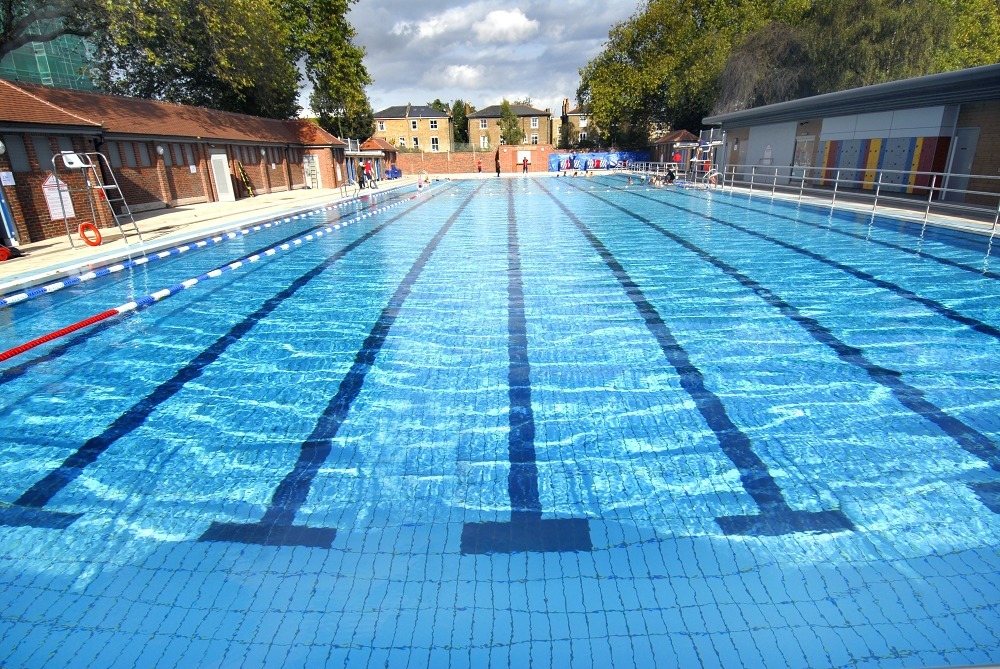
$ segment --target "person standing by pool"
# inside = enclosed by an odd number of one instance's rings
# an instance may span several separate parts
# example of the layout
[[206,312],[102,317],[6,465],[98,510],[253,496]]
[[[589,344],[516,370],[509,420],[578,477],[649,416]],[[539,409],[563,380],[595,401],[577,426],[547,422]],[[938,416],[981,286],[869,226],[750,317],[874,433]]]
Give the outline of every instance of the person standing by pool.
[[364,167],[364,171],[365,179],[372,188],[376,187],[375,181],[373,177],[373,168],[370,159],[365,161]]
[[478,173],[482,173],[482,161],[480,158],[477,162],[477,171]]
[[522,171],[523,173],[527,173],[528,172],[528,168],[529,162],[527,157],[524,157],[522,161],[522,167],[523,167]]
[[495,166],[498,179],[501,171],[500,158],[500,151],[498,147],[495,156]]

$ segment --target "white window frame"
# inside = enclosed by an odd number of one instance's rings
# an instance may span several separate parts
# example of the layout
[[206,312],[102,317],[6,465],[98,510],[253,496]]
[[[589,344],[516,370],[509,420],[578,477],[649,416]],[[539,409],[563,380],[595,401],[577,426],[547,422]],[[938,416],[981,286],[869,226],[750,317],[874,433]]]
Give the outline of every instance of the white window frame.
[[419,143],[419,137],[417,136],[413,136],[412,139],[412,148],[419,148],[420,144]]
[[437,130],[438,128],[438,120],[436,119],[433,119],[429,120],[429,128],[432,130]]
[[530,137],[530,143],[536,146],[539,142],[539,134],[537,133],[532,133]]
[[400,135],[398,143],[400,148],[406,148],[407,144],[406,143],[406,138]]
[[578,141],[585,141],[587,138],[587,132],[585,131],[581,131],[578,136]]
[[489,139],[488,135],[481,135],[480,138],[480,148],[484,149],[489,148]]
[[581,115],[579,118],[579,128],[583,128],[587,127],[588,123],[588,119],[586,115]]
[[377,121],[378,129],[380,132],[384,132],[386,128],[385,125],[385,121]]
[[416,120],[412,120],[410,121],[411,129],[414,131],[418,129],[418,121]]
[[537,117],[531,117],[530,128],[535,129],[539,128],[539,118]]
[[439,152],[439,138],[436,136],[432,136],[430,139],[431,145],[431,149],[430,147],[431,152]]
[[484,118],[479,120],[479,128],[482,130],[488,129],[488,120]]

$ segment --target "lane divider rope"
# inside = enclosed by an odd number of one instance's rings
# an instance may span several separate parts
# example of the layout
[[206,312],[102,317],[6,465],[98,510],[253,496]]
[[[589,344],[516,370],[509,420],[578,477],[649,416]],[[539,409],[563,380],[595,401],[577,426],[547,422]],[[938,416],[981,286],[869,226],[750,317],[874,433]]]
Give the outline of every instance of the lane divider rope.
[[168,288],[147,295],[90,317],[0,353],[0,362],[7,360],[48,342],[112,317],[138,310],[198,284],[244,266],[315,239],[346,226],[403,204],[418,197],[414,195],[409,198],[378,208],[344,221],[323,228],[266,250],[216,268],[199,276],[176,284]]
[[0,298],[0,309],[9,306],[55,292],[64,288],[122,271],[129,268],[140,266],[152,261],[180,254],[193,249],[201,248],[282,224],[318,213],[344,207],[353,204],[373,195],[388,194],[406,186],[397,187],[349,199],[339,203],[303,212],[293,215],[218,235],[162,251],[101,268],[82,274]]

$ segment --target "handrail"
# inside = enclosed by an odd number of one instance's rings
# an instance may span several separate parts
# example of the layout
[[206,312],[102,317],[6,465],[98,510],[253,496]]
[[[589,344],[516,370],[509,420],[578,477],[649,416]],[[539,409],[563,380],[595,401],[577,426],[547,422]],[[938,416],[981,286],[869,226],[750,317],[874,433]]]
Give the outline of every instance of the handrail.
[[[960,174],[937,171],[903,170],[858,167],[788,166],[730,164],[721,169],[712,164],[711,169],[722,175],[722,188],[746,188],[751,193],[769,190],[772,198],[779,194],[797,196],[799,201],[806,195],[829,199],[832,208],[838,199],[855,202],[870,202],[873,217],[881,206],[894,205],[898,208],[910,208],[921,212],[925,222],[932,212],[957,215],[965,214],[991,222],[995,215],[1000,219],[1000,175]],[[630,171],[659,175],[665,173],[667,167],[673,167],[679,179],[690,178],[684,164],[646,162],[630,164]],[[696,180],[707,176],[711,172],[698,170]],[[956,181],[965,187],[956,187]]]

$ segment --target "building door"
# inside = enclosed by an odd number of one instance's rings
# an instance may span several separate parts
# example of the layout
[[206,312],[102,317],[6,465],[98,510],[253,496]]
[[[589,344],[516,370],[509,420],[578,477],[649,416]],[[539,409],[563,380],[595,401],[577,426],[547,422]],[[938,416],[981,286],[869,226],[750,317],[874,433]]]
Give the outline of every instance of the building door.
[[232,202],[236,199],[230,173],[229,161],[225,150],[210,150],[210,160],[212,172],[216,187],[216,195],[218,201],[227,202]]
[[965,201],[965,193],[949,189],[961,191],[968,187],[969,180],[968,176],[971,172],[972,165],[980,133],[980,128],[976,127],[957,129],[951,149],[951,154],[947,170],[950,175],[946,177],[945,184],[946,191],[942,195],[941,200],[960,202]]
[[318,160],[318,156],[311,154],[307,154],[303,156],[303,162],[306,186],[309,188],[321,188]]

